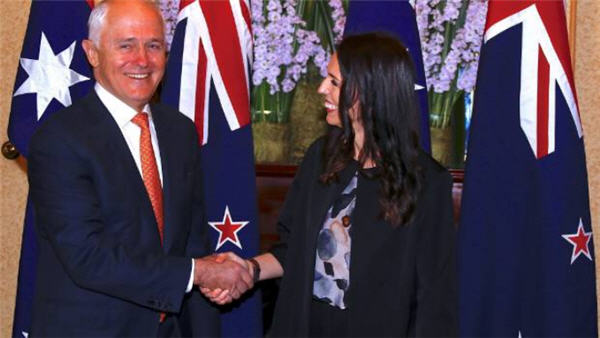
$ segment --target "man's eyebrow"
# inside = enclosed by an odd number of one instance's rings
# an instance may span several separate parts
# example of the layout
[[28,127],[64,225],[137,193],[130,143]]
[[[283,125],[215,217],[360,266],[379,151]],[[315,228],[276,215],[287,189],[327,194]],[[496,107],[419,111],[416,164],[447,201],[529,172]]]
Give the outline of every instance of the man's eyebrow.
[[[116,40],[116,42],[129,42],[138,41],[139,39],[135,37],[131,37],[127,38],[121,38]],[[158,42],[163,43],[165,42],[164,39],[158,38],[153,38],[149,39],[149,42]]]
[[130,38],[122,38],[115,40],[118,42],[131,42],[136,40],[136,38],[132,37],[128,37]]

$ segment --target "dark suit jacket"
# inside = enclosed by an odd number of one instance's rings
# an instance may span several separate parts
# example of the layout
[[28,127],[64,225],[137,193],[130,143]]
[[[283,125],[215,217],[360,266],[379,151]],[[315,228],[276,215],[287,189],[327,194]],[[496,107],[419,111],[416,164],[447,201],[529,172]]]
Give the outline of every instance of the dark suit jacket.
[[202,219],[202,193],[199,166],[199,148],[193,123],[175,110],[159,105],[151,105],[162,161],[164,213],[164,245],[161,244],[153,211],[140,174],[120,129],[93,90],[89,95],[51,117],[39,127],[30,142],[29,171],[30,193],[34,205],[39,252],[31,336],[156,336],[160,312],[173,313],[175,318],[190,318],[196,310],[201,312],[201,324],[182,321],[185,331],[194,325],[203,331],[194,333],[213,336],[218,334],[218,314],[196,293],[184,294],[191,272],[191,258],[209,254],[208,241]]
[[[447,337],[457,335],[457,301],[455,259],[455,232],[452,221],[451,178],[448,172],[426,154],[421,152],[419,162],[423,169],[423,186],[418,198],[415,219],[408,225],[394,228],[379,217],[378,191],[379,181],[359,175],[356,204],[352,216],[350,274],[350,286],[345,298],[348,326],[342,335],[361,337],[392,336],[428,336]],[[339,182],[326,185],[319,182],[322,165],[321,154],[324,142],[321,138],[309,149],[287,196],[278,225],[282,242],[271,251],[283,266],[284,271],[273,320],[271,335],[275,337],[305,336],[309,335],[309,322],[315,264],[316,240],[328,209],[340,194],[358,168],[356,161],[341,172]]]

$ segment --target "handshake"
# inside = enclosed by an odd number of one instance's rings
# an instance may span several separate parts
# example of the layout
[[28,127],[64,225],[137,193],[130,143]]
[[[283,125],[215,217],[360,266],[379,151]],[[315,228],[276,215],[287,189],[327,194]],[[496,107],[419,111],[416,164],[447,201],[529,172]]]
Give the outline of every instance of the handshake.
[[255,272],[253,264],[249,261],[243,259],[231,252],[227,252],[194,259],[194,285],[198,285],[201,291],[207,298],[213,302],[221,305],[229,303],[238,298],[244,293],[254,286],[254,281],[258,280],[258,276],[254,276]]

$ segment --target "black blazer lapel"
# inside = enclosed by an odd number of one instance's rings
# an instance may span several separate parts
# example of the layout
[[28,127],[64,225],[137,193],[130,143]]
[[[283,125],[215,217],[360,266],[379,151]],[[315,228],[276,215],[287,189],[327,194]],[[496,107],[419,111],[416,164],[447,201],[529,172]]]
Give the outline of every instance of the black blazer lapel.
[[337,197],[342,193],[343,189],[347,186],[354,174],[358,169],[358,164],[354,160],[340,172],[338,176],[338,180],[332,183],[326,185],[322,183],[318,183],[318,187],[314,193],[314,197],[312,201],[312,207],[308,210],[314,210],[308,219],[309,223],[308,226],[307,247],[314,253],[316,246],[316,239],[320,230],[321,230],[327,212]]

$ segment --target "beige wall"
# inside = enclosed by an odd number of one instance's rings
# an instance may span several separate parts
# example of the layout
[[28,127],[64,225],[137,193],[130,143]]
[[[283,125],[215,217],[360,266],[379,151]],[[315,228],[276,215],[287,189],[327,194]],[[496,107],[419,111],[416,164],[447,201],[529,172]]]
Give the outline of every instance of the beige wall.
[[[27,186],[25,172],[16,161],[10,161],[0,157],[0,265],[0,337],[10,337],[12,328],[17,273]],[[28,15],[30,0],[0,0],[0,105],[0,145],[7,140],[6,132],[13,86]]]
[[[595,258],[600,257],[600,148],[600,117],[599,113],[600,107],[600,97],[598,88],[600,81],[600,19],[600,1],[594,0],[577,0],[577,17],[575,49],[575,78],[578,94],[580,113],[584,130],[584,139],[586,150],[592,221],[594,234]],[[600,265],[596,259],[597,290],[600,290]]]
[[[578,0],[576,13],[575,74],[585,135],[592,213],[592,219],[594,223],[594,243],[600,241],[600,180],[600,131],[600,115],[596,113],[600,108],[600,97],[597,86],[600,82],[600,19],[600,0]],[[0,158],[1,191],[0,210],[0,244],[0,308],[0,337],[9,337],[11,333],[17,272],[26,194],[26,177],[22,166],[15,161],[10,161]],[[0,92],[0,144],[6,140],[6,132],[12,88],[29,9],[29,0],[1,0],[0,5],[2,16],[0,23]],[[600,247],[596,245],[596,258],[600,252]]]

